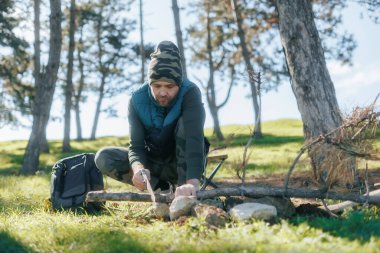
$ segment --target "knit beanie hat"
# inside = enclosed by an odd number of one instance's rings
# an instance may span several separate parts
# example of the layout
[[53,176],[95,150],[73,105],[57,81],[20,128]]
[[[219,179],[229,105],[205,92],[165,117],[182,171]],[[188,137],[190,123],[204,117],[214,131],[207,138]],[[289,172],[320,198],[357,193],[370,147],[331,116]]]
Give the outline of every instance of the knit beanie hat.
[[157,46],[155,51],[150,55],[151,59],[148,69],[148,79],[149,85],[156,81],[160,80],[165,81],[176,84],[180,86],[182,82],[182,71],[181,58],[178,47],[171,41],[161,41]]

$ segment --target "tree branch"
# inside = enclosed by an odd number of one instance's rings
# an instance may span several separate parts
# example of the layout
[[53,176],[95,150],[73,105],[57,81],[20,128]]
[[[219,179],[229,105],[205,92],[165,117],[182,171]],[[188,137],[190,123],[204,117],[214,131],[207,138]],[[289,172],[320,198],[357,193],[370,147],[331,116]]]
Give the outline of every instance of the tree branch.
[[229,99],[231,92],[234,82],[234,77],[235,71],[232,66],[231,69],[232,67],[231,72],[231,77],[230,77],[231,79],[228,91],[226,96],[223,102],[217,106],[217,108],[218,110],[224,106],[225,106]]

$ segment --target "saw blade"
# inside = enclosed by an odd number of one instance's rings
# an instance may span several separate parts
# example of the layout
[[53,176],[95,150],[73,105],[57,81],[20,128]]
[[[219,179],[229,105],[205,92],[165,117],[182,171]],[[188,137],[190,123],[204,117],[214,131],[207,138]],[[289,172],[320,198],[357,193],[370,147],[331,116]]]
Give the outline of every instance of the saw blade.
[[156,200],[154,192],[151,186],[150,182],[147,177],[146,173],[143,171],[142,170],[141,174],[143,178],[145,183],[146,183],[147,189],[151,197],[152,202],[155,203],[156,203]]

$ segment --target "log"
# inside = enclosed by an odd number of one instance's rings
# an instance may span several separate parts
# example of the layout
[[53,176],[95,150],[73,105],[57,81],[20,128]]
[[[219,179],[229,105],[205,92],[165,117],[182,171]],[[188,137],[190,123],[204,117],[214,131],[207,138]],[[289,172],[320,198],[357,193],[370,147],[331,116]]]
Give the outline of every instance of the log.
[[[333,192],[328,192],[321,190],[316,190],[304,188],[293,189],[289,188],[285,190],[283,187],[273,187],[258,186],[254,187],[242,187],[220,188],[210,190],[206,190],[197,192],[197,199],[206,199],[224,196],[243,196],[257,198],[266,196],[279,197],[288,197],[305,198],[309,199],[312,198],[325,199],[340,200],[344,201],[346,200],[358,203],[366,203],[380,205],[380,195],[374,195],[366,196],[349,193],[345,194]],[[149,202],[151,201],[151,197],[149,194],[143,193],[121,192],[115,193],[99,191],[88,192],[86,201],[91,202],[116,201],[126,201]],[[155,194],[156,198],[156,202],[170,203],[175,196],[171,195]]]
[[[88,191],[86,198],[86,202],[93,202],[116,201],[123,201],[144,202],[151,202],[152,198],[150,194],[146,193],[121,192],[116,192],[94,191],[90,191],[89,193]],[[155,194],[155,198],[156,202],[165,203],[171,203],[175,196],[171,195]]]

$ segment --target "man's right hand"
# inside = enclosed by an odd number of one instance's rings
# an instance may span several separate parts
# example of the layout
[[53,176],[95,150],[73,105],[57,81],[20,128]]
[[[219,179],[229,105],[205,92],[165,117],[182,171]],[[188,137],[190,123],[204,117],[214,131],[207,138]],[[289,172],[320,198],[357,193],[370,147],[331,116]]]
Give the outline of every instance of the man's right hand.
[[146,188],[146,183],[143,176],[144,172],[145,174],[146,175],[148,180],[150,180],[150,171],[146,169],[142,168],[141,168],[137,170],[134,170],[134,174],[132,178],[132,182],[134,186],[140,190],[145,190]]

